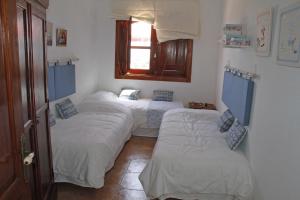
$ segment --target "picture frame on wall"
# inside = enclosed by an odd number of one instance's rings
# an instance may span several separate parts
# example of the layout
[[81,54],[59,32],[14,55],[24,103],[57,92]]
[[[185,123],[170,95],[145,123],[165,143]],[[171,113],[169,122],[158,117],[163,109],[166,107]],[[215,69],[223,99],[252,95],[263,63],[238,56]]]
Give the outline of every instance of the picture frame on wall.
[[67,45],[67,30],[65,30],[67,29],[57,28],[56,33],[56,46],[61,47],[66,47]]
[[281,10],[280,15],[280,23],[279,34],[278,47],[277,60],[278,64],[284,65],[285,66],[296,67],[300,67],[300,11],[300,2],[299,2]]
[[49,22],[48,20],[47,23],[47,46],[52,46],[53,44],[53,23]]
[[272,34],[273,14],[273,8],[267,8],[269,9],[264,9],[258,12],[256,20],[257,24],[256,44],[256,54],[259,56],[266,56],[264,57],[270,56],[271,50]]

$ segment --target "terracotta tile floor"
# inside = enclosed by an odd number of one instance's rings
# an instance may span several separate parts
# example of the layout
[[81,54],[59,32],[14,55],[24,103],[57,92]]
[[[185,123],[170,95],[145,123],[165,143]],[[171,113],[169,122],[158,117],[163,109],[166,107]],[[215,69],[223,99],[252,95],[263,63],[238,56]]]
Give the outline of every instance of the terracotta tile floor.
[[63,183],[57,184],[58,188],[58,200],[145,200],[147,199],[138,178],[139,175],[150,158],[155,144],[157,139],[152,138],[136,137],[132,137],[128,143],[127,143],[117,159],[114,168],[106,174],[105,183],[104,187],[100,189],[96,190],[97,189],[84,188],[70,184]]

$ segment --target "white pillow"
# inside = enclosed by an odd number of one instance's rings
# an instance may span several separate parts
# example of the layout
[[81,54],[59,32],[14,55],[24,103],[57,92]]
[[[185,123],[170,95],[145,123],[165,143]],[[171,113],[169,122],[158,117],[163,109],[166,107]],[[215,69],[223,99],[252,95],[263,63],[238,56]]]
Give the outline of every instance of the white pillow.
[[130,89],[123,89],[120,94],[119,97],[119,98],[124,99],[134,100],[138,100],[139,98],[139,96],[140,90]]

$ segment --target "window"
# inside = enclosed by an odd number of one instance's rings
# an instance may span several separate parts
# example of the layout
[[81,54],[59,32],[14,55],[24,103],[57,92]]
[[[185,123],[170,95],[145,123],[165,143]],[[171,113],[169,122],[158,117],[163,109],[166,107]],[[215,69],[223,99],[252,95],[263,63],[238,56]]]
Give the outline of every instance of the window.
[[161,81],[187,82],[191,82],[192,51],[193,47],[193,41],[188,39],[174,40],[161,43],[157,41],[156,33],[151,24],[132,20],[118,20],[116,23],[116,38],[115,61],[115,78],[120,79],[156,80]]
[[152,28],[150,24],[143,22],[136,21],[131,23],[131,31],[130,52],[130,70],[150,70],[150,61],[151,41],[151,32]]

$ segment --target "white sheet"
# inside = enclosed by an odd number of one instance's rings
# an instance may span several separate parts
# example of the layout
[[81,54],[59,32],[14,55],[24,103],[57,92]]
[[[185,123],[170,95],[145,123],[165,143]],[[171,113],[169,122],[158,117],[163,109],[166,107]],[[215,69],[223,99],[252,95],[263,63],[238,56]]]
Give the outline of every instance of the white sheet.
[[[133,130],[133,135],[140,136],[152,137],[156,137],[157,134],[154,129],[160,129],[160,119],[163,113],[171,109],[179,108],[183,108],[182,102],[172,102],[156,101],[154,102],[150,99],[129,100],[122,98],[117,98],[113,93],[105,91],[99,91],[84,99],[84,101],[78,106],[80,112],[92,111],[96,111],[98,110],[108,112],[118,112],[120,111],[129,113],[131,112],[134,121]],[[151,116],[151,121],[149,120],[149,116]],[[155,123],[148,123],[151,122],[157,122]],[[150,134],[145,134],[148,132]]]
[[88,96],[89,97],[85,98],[83,102],[86,103],[93,103],[101,101],[117,101],[118,97],[115,93],[108,91],[101,91],[101,90],[97,92]]
[[235,152],[230,150],[221,134],[218,130],[216,123],[219,113],[214,111],[183,109],[175,109],[165,113],[161,127],[158,141],[155,148],[152,158],[143,171],[140,176],[140,180],[148,197],[164,199],[171,197],[188,200],[191,199],[217,199],[217,196],[222,196],[226,199],[235,199],[246,200],[250,199],[253,189],[252,177],[248,162],[241,152]]
[[[91,104],[90,107],[86,104],[86,105],[81,108],[87,109],[67,120],[59,120],[56,125],[52,129],[52,145],[55,182],[68,182],[85,187],[100,188],[104,185],[104,180],[105,172],[112,168],[115,160],[126,141],[130,138],[133,121],[129,110],[124,107],[124,112],[118,111],[119,108],[115,106],[107,107],[111,104],[102,105],[102,107]],[[88,112],[88,108],[98,108],[92,112]]]
[[124,105],[116,101],[84,101],[78,105],[78,111],[81,112],[92,112],[111,113],[122,113],[133,120],[133,116],[132,112],[130,108],[124,107]]
[[[152,101],[151,99],[128,100],[121,99],[117,101],[122,104],[131,109],[133,115],[134,123],[134,130],[138,128],[143,128],[141,129],[149,128],[153,128],[148,126],[147,111],[148,113],[149,106]],[[183,104],[180,102],[172,102],[156,101],[155,108],[161,111],[167,111],[171,109],[179,108],[183,108]],[[156,127],[154,128],[159,128],[160,127]]]

